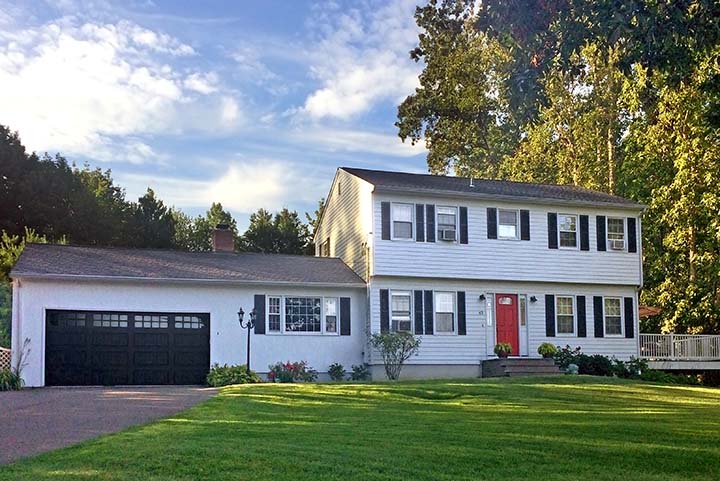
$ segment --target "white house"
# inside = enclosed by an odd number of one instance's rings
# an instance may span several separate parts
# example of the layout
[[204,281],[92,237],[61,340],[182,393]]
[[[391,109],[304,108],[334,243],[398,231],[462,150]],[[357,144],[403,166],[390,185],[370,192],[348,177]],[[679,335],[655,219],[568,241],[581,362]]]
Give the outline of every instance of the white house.
[[585,352],[627,358],[638,353],[637,293],[642,283],[640,216],[643,206],[629,200],[581,188],[340,168],[335,176],[315,239],[318,251],[316,257],[233,253],[229,231],[214,231],[215,253],[45,245],[29,245],[13,270],[13,353],[25,350],[27,363],[22,373],[28,386],[99,384],[184,384],[201,382],[211,363],[245,363],[247,330],[240,329],[237,310],[255,311],[258,318],[251,337],[251,368],[263,373],[276,361],[305,360],[323,374],[334,361],[346,366],[368,362],[374,377],[382,377],[380,356],[369,348],[370,333],[405,329],[423,338],[420,351],[403,370],[403,377],[460,377],[481,375],[481,361],[494,358],[494,343],[510,342],[514,356],[537,357],[536,348],[541,342],[582,347]]

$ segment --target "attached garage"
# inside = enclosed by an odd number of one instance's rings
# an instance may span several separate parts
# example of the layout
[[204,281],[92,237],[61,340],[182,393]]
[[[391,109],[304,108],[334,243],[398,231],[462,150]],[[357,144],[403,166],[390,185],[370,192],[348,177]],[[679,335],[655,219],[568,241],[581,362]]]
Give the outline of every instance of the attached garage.
[[46,347],[45,380],[48,386],[79,385],[104,385],[203,384],[210,365],[210,316],[206,313],[167,313],[145,312],[93,311],[47,310],[46,315]]

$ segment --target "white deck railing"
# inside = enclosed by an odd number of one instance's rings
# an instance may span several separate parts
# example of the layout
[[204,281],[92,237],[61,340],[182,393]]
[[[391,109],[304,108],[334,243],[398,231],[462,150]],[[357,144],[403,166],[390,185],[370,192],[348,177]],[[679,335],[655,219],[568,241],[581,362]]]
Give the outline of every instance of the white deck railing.
[[720,335],[694,335],[672,334],[640,334],[640,351],[639,356],[646,359],[667,360],[720,360]]
[[11,367],[11,351],[10,349],[2,348],[0,346],[0,370],[5,369],[10,369]]

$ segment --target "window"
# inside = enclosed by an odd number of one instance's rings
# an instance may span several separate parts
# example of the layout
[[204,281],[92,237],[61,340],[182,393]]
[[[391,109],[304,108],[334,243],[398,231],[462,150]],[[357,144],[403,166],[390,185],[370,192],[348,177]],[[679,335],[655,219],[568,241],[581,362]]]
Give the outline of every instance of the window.
[[296,332],[321,332],[321,298],[317,297],[285,297],[285,331]]
[[625,220],[622,218],[607,218],[607,246],[609,250],[625,250]]
[[[134,315],[134,328],[168,328],[168,316],[150,315]],[[175,316],[175,328],[183,327],[183,317],[188,317],[188,323],[191,323],[190,316]],[[94,315],[95,318],[98,315]],[[104,318],[107,315],[103,315]]]
[[518,212],[515,210],[508,210],[498,209],[498,237],[502,239],[518,239]]
[[612,336],[616,335],[619,336],[623,335],[621,302],[620,298],[604,298],[604,313],[605,335]]
[[413,239],[413,204],[404,204],[392,203],[392,219],[393,239]]
[[330,238],[327,238],[320,246],[320,251],[319,255],[322,257],[329,257],[330,255]]
[[574,334],[575,330],[574,328],[575,324],[574,311],[574,298],[571,296],[556,296],[556,332],[559,334]]
[[520,326],[525,327],[527,324],[527,298],[524,294],[519,297],[519,308]]
[[411,296],[409,291],[393,291],[391,295],[391,309],[392,331],[411,331]]
[[337,333],[338,314],[337,313],[337,298],[325,298],[325,333]]
[[454,325],[455,315],[455,293],[451,292],[435,292],[435,333],[454,333],[455,329]]
[[281,328],[281,297],[268,297],[268,331],[273,332],[280,332]]
[[[182,315],[178,315],[174,317],[175,323],[175,328],[194,329],[200,329],[204,327],[204,323],[198,316]],[[160,327],[168,327],[163,325],[162,321]],[[153,327],[157,327],[154,324]],[[164,317],[166,318],[166,316],[161,316]],[[136,325],[137,328],[137,322]]]
[[437,235],[440,240],[452,241],[456,241],[457,223],[457,208],[453,207],[447,207],[439,206],[437,209]]
[[577,248],[578,243],[577,240],[577,215],[558,214],[559,236],[559,246],[563,248]]

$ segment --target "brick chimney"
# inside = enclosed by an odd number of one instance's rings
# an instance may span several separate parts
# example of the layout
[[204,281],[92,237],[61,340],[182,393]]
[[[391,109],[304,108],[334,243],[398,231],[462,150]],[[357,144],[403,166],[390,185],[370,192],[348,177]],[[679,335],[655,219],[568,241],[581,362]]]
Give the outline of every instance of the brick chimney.
[[228,224],[218,224],[212,232],[212,244],[214,252],[234,252],[234,244],[233,233],[230,229]]

